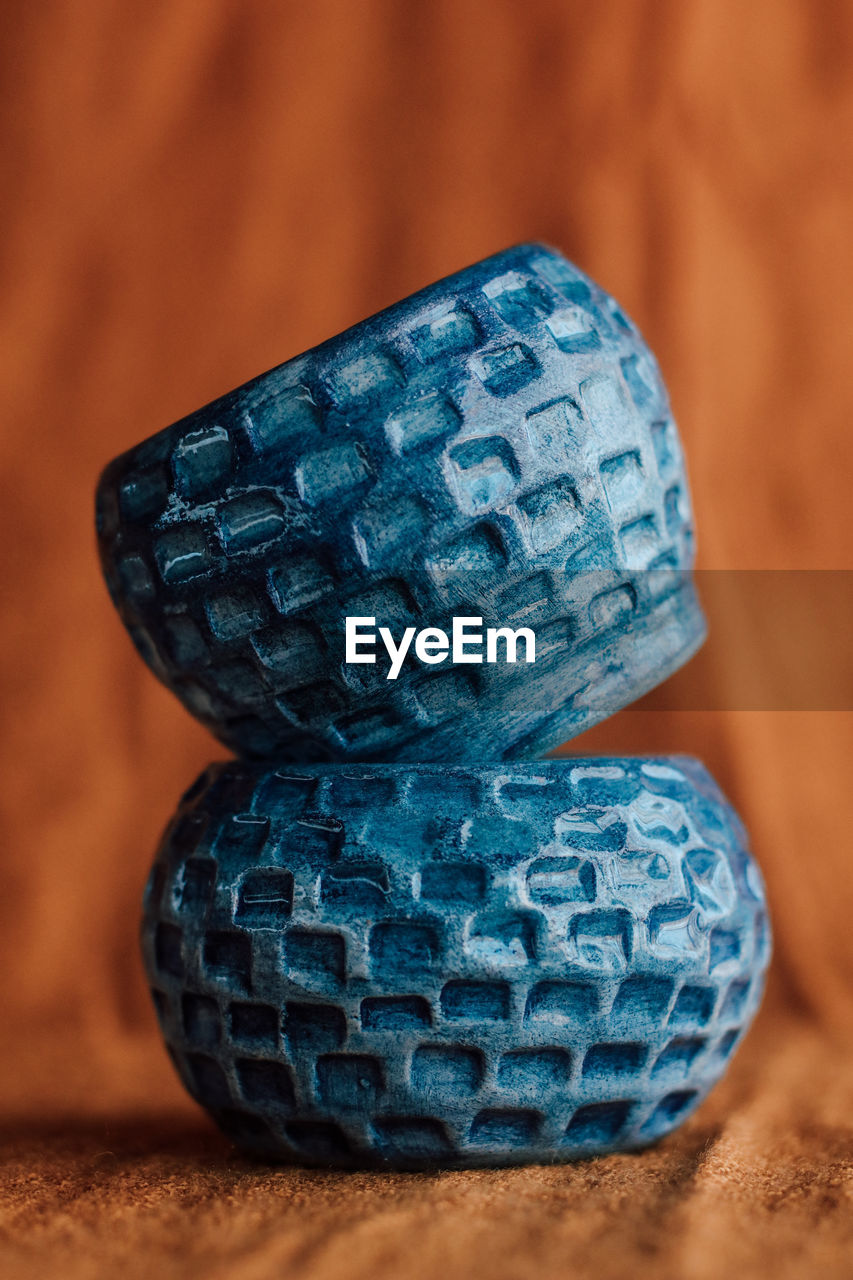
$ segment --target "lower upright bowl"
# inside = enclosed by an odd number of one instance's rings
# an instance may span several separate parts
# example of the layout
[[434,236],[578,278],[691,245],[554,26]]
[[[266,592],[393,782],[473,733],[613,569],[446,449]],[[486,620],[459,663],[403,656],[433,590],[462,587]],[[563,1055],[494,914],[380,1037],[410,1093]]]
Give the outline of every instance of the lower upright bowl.
[[238,1145],[263,1156],[315,1164],[407,1168],[562,1160],[643,1146],[669,1132],[698,1105],[721,1075],[760,1001],[771,944],[762,881],[739,820],[701,763],[685,757],[570,759],[508,766],[326,765],[282,769],[234,763],[212,765],[188,792],[164,837],[146,891],[142,937],[145,962],[166,1043],[187,1088]]

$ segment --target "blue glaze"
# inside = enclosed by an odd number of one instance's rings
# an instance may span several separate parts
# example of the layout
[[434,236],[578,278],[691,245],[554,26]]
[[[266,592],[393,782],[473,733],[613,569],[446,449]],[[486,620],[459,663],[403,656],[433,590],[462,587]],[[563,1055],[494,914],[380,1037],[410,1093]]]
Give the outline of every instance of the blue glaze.
[[721,1075],[760,1002],[771,943],[762,884],[739,820],[701,764],[684,757],[569,760],[507,766],[308,766],[297,770],[232,763],[210,767],[187,795],[164,838],[146,891],[142,949],[161,1025],[176,1066],[189,1090],[240,1146],[263,1156],[321,1164],[406,1167],[552,1161],[645,1145],[670,1131],[698,1105]]
[[[637,698],[690,657],[705,635],[691,577],[693,543],[689,497],[680,444],[656,363],[637,330],[608,295],[556,252],[532,243],[509,249],[421,292],[223,397],[118,458],[103,473],[97,499],[100,552],[109,590],[140,652],[153,670],[222,741],[239,754],[283,760],[471,760],[531,757],[543,753]],[[343,664],[344,616],[364,613],[391,627],[443,625],[452,614],[482,614],[490,625],[533,626],[540,642],[535,668],[426,666],[412,660],[392,685],[380,669]]]

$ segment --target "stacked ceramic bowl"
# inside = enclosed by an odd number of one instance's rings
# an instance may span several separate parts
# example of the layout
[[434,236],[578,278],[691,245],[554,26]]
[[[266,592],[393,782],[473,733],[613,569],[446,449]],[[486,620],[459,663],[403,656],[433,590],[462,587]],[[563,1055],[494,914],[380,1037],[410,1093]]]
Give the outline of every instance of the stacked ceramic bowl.
[[693,534],[682,452],[656,363],[635,327],[608,295],[552,249],[527,244],[494,256],[417,294],[211,404],[115,460],[99,481],[98,536],[109,591],[143,659],[239,759],[210,767],[184,797],[158,852],[145,895],[142,949],[163,1034],[184,1084],[240,1146],[264,1155],[321,1164],[415,1167],[559,1160],[648,1144],[678,1125],[718,1080],[760,1000],[770,944],[762,882],[740,822],[702,765],[685,757],[541,759],[542,755],[634,700],[690,658],[705,636],[692,576]]

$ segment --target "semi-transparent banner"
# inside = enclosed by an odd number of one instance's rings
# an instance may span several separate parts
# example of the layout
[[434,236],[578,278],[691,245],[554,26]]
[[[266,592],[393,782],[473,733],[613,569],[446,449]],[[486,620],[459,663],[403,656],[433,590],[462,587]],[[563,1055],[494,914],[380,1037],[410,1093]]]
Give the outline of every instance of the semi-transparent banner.
[[[341,666],[346,680],[372,694],[454,669],[476,698],[478,685],[498,678],[515,683],[521,697],[526,683],[566,670],[566,680],[599,680],[611,664],[636,664],[654,671],[656,646],[666,660],[668,645],[676,659],[670,677],[644,695],[642,706],[689,710],[853,710],[853,570],[704,570],[690,574],[680,569],[545,571],[510,581],[486,567],[462,571],[450,566],[433,574],[428,590],[418,600],[404,583],[390,578],[346,601],[346,621],[337,620],[323,636],[331,668]],[[707,619],[707,638],[702,644],[696,597]],[[679,627],[687,638],[679,651]]]

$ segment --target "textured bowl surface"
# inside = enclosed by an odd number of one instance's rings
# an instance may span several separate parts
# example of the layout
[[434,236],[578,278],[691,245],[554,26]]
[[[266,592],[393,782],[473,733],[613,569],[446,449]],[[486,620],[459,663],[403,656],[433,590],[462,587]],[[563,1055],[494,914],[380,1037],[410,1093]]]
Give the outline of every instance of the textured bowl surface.
[[401,1167],[553,1161],[643,1145],[669,1132],[699,1103],[721,1074],[760,1001],[770,945],[762,882],[739,820],[703,767],[691,758],[571,759],[505,767],[314,765],[297,771],[239,764],[212,766],[187,795],[164,839],[146,890],[143,955],[165,1039],[186,1086],[238,1144],[259,1154],[312,1163]]
[[[689,496],[680,445],[656,363],[637,330],[609,296],[555,251],[527,244],[501,253],[426,289],[191,415],[110,464],[99,483],[97,517],[102,563],[111,594],[143,658],[188,707],[238,754],[287,760],[470,760],[532,757],[552,748],[641,695],[689,657],[703,640],[704,625],[691,580],[693,545]],[[413,658],[393,684],[381,668],[344,664],[344,617],[372,616],[392,629],[441,625],[454,614],[483,615],[497,624],[535,628],[538,654],[534,667],[424,665]]]

